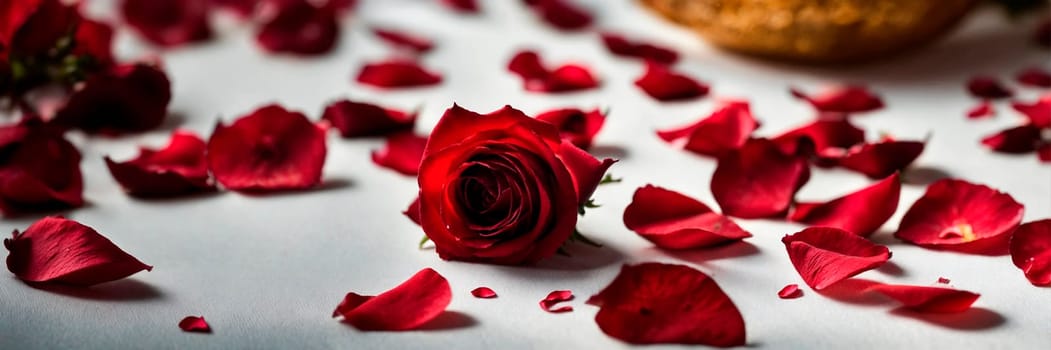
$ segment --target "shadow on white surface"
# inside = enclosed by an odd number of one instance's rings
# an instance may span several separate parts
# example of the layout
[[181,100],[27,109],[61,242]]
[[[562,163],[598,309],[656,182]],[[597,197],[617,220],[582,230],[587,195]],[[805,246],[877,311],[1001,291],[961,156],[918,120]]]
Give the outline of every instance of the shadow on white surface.
[[925,186],[942,179],[957,177],[951,173],[943,169],[921,165],[909,168],[905,170],[902,179],[902,183],[905,185],[912,185]]
[[961,313],[943,314],[919,313],[904,308],[900,308],[889,311],[892,315],[916,319],[932,325],[953,329],[962,330],[984,330],[996,328],[1008,322],[1002,315],[994,311],[988,309],[977,307],[973,307]]
[[897,277],[902,277],[907,275],[907,272],[901,267],[893,261],[887,261],[887,262],[875,270],[885,275]]
[[416,329],[420,331],[438,331],[459,329],[475,327],[478,323],[477,320],[467,314],[460,312],[447,310],[435,318],[418,328]]
[[827,287],[820,291],[814,291],[815,293],[838,302],[863,306],[879,306],[891,304],[890,300],[876,293],[871,293],[866,291],[869,287],[881,283],[870,280],[858,278],[850,278]]
[[113,302],[120,302],[154,300],[164,298],[164,294],[158,289],[149,284],[130,278],[101,284],[90,287],[78,287],[58,285],[28,285],[32,288],[74,298],[98,301]]
[[709,261],[742,257],[759,254],[760,251],[758,247],[746,241],[736,241],[723,245],[701,249],[687,250],[666,250],[655,247],[645,248],[651,250],[685,261],[693,263],[701,263]]

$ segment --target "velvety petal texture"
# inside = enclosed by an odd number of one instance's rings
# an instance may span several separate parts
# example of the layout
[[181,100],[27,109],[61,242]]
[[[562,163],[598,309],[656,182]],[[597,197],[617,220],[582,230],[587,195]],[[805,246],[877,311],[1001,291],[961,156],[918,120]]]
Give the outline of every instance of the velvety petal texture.
[[904,308],[923,313],[958,313],[968,310],[980,295],[972,292],[947,287],[935,286],[924,286],[877,284],[868,288],[900,302]]
[[872,92],[866,87],[858,85],[846,85],[829,87],[818,93],[813,95],[808,95],[801,90],[792,87],[789,92],[795,97],[807,101],[816,109],[821,112],[842,113],[853,113],[873,111],[883,108],[884,105],[881,98]]
[[352,292],[347,294],[343,301],[339,304],[333,313],[333,317],[342,317],[343,321],[361,330],[374,331],[402,331],[418,328],[442,314],[452,300],[452,290],[447,280],[432,269],[426,267],[401,284],[376,296],[364,296]]
[[850,232],[835,228],[825,227],[812,227],[785,237],[781,240],[785,245],[791,262],[804,281],[813,289],[820,290],[848,278],[883,265],[892,256],[887,247],[875,244]]
[[62,209],[81,206],[84,202],[82,195],[83,183],[80,167],[81,156],[78,150],[57,131],[33,121],[0,127],[0,212],[7,216],[36,211]]
[[805,158],[797,156],[784,154],[774,142],[766,139],[751,139],[739,149],[721,157],[711,180],[710,189],[723,214],[743,218],[755,218],[782,217],[786,214],[795,194],[809,179],[809,168]]
[[589,299],[586,303],[600,307],[595,317],[596,322],[601,330],[608,335],[631,344],[692,344],[724,347],[741,346],[745,344],[746,336],[744,319],[732,301],[709,276],[688,266],[658,263],[645,263],[636,265],[624,265],[615,279],[600,292]]
[[1009,237],[1022,220],[1024,208],[1009,195],[986,186],[956,179],[943,179],[929,185],[925,194],[913,204],[903,217],[895,237],[923,247],[973,253],[1001,254],[1007,251]]
[[427,137],[414,134],[410,132],[405,132],[392,135],[387,137],[385,146],[378,150],[372,152],[371,157],[374,164],[393,170],[404,175],[413,176],[417,175],[419,167],[427,141]]
[[17,278],[30,283],[52,283],[84,287],[124,278],[143,270],[151,270],[152,266],[144,264],[119,248],[109,240],[91,228],[74,221],[59,217],[46,217],[36,222],[21,233],[16,230],[11,238],[4,240],[4,245],[9,252],[7,259],[7,267]]
[[679,57],[677,52],[669,48],[646,42],[632,41],[622,35],[609,32],[605,32],[600,34],[603,43],[609,52],[615,55],[623,57],[639,59],[658,63],[668,65],[675,63]]
[[753,116],[746,101],[726,101],[709,116],[695,123],[683,127],[657,131],[658,137],[671,144],[680,145],[686,150],[703,155],[718,157],[736,150],[744,145],[749,139],[753,131],[759,127],[759,123]]
[[409,113],[394,109],[386,108],[373,104],[343,99],[332,103],[325,107],[322,119],[328,121],[330,125],[339,131],[342,137],[347,138],[382,136],[412,130],[416,124],[417,113]]
[[167,108],[171,99],[171,84],[165,72],[158,67],[142,63],[116,65],[105,71],[91,75],[84,83],[75,89],[64,106],[58,110],[51,123],[68,128],[77,128],[89,133],[98,133],[112,135],[151,130],[161,125],[167,115]]
[[598,109],[587,111],[575,108],[564,108],[560,109],[551,110],[538,114],[535,118],[553,125],[558,129],[563,141],[571,143],[581,149],[586,150],[592,146],[594,137],[602,128],[607,117]]
[[178,325],[180,329],[185,332],[200,333],[211,333],[212,331],[209,324],[206,321],[203,316],[187,316],[180,321]]
[[1023,224],[1016,229],[1012,236],[1010,244],[1010,250],[1013,263],[1022,270],[1025,276],[1033,285],[1042,286],[1051,286],[1051,219],[1044,219]]
[[827,202],[806,202],[796,203],[790,215],[789,220],[803,223],[813,226],[821,226],[838,228],[862,236],[869,236],[882,226],[894,213],[898,206],[901,184],[900,175],[896,173],[865,188]]
[[156,45],[170,47],[207,40],[212,37],[212,31],[208,21],[208,0],[121,0],[120,10],[125,22],[145,39]]
[[508,65],[508,70],[516,74],[522,78],[525,90],[533,92],[559,93],[592,89],[600,84],[587,67],[579,64],[564,64],[553,69],[548,69],[542,64],[539,56],[535,51],[521,51],[513,57]]
[[393,59],[389,60],[370,63],[363,65],[356,78],[359,83],[380,88],[399,88],[422,87],[436,85],[442,83],[442,74],[428,70],[415,61],[399,59]]
[[905,141],[886,138],[880,142],[868,143],[852,147],[841,157],[835,161],[836,165],[865,175],[872,179],[881,179],[903,170],[913,163],[922,153],[925,147],[925,141]]
[[174,131],[168,145],[161,149],[140,148],[139,154],[136,158],[122,162],[113,161],[108,155],[104,159],[111,174],[129,195],[141,197],[159,197],[172,196],[215,189],[208,172],[208,164],[205,156],[206,144],[201,138],[189,131]]
[[752,236],[749,232],[745,231],[730,219],[714,212],[701,202],[673,191],[651,185],[647,185],[636,190],[632,201],[624,211],[623,218],[626,227],[658,246],[667,249],[689,249],[706,247],[744,239]]
[[645,73],[635,81],[635,85],[641,89],[648,95],[661,102],[690,100],[706,96],[709,90],[708,86],[690,77],[678,72],[672,71],[668,66],[651,61],[647,61]]

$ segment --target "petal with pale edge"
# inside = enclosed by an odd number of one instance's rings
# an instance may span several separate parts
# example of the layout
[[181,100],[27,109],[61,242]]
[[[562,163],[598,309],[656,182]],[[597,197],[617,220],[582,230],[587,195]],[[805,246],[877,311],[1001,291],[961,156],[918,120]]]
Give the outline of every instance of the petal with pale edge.
[[746,218],[784,217],[795,194],[809,179],[809,169],[806,158],[782,153],[777,145],[766,139],[752,139],[739,149],[720,158],[711,180],[710,188],[724,215]]
[[333,316],[343,317],[343,321],[361,330],[398,331],[414,329],[441,315],[451,301],[452,291],[446,279],[431,268],[427,268],[420,271],[406,281],[390,290],[375,296],[363,296],[352,292],[348,294],[335,310]]
[[895,173],[879,182],[857,191],[827,202],[806,202],[796,203],[789,216],[789,220],[804,223],[813,226],[822,226],[838,228],[862,236],[869,236],[883,225],[894,213],[898,206],[901,184],[899,174]]
[[1051,286],[1051,219],[1044,219],[1020,225],[1013,233],[1010,244],[1010,249],[1013,263],[1022,270],[1026,277],[1033,285],[1042,286]]
[[7,259],[8,269],[18,278],[29,283],[52,283],[84,287],[121,279],[143,270],[152,270],[152,266],[147,265],[122,250],[106,238],[91,228],[74,221],[59,217],[46,217],[34,223],[23,232],[14,231],[12,238],[4,239],[4,245],[9,252]]
[[753,236],[728,218],[714,212],[701,202],[673,191],[651,185],[647,185],[636,190],[632,201],[624,211],[623,218],[626,227],[658,246],[667,249],[686,249],[701,248],[739,240]]
[[877,284],[868,287],[868,290],[877,292],[902,303],[902,307],[921,313],[956,313],[968,310],[975,301],[979,298],[980,294],[962,290],[958,290],[950,287]]
[[820,290],[848,278],[883,265],[892,256],[887,247],[875,244],[850,232],[835,228],[825,227],[812,227],[791,235],[786,235],[782,240],[786,247],[791,262],[804,281],[813,289]]
[[472,290],[471,293],[474,297],[479,298],[485,299],[496,298],[497,296],[496,292],[491,289],[491,288],[482,286],[484,287],[479,287]]
[[1012,232],[1017,228],[1023,216],[1024,207],[1009,195],[986,186],[955,179],[943,179],[929,185],[925,194],[913,204],[903,217],[895,237],[923,247],[981,254],[1004,254],[1008,249],[1008,242]]

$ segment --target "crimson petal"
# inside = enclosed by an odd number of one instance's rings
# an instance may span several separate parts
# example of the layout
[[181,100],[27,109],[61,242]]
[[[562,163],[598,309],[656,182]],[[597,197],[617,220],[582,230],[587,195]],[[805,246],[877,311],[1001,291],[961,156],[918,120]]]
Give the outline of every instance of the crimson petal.
[[887,247],[875,244],[850,232],[830,227],[811,227],[791,235],[786,235],[782,240],[786,247],[791,262],[804,281],[813,289],[820,290],[848,278],[883,265],[892,256]]
[[786,132],[772,139],[776,143],[781,147],[783,152],[787,154],[799,154],[806,149],[801,148],[802,144],[812,148],[819,160],[818,165],[826,165],[835,162],[835,159],[843,155],[843,150],[865,142],[865,131],[856,126],[847,118],[835,118],[833,119],[819,119],[800,127]]
[[188,316],[183,319],[178,324],[179,328],[185,332],[207,333],[211,333],[212,331],[209,324],[206,321],[203,316]]
[[412,114],[367,103],[352,101],[344,99],[332,103],[325,107],[322,118],[327,121],[335,128],[339,130],[342,137],[347,138],[381,136],[404,131],[411,131],[415,125],[417,116],[414,112]]
[[979,119],[992,117],[996,115],[996,112],[991,102],[984,100],[974,107],[970,109],[966,112],[966,116],[970,119]]
[[1007,250],[1010,236],[1022,219],[1024,208],[1009,195],[986,186],[955,179],[943,179],[929,185],[925,194],[913,204],[903,217],[895,237],[923,247],[974,253],[990,253],[997,254]]
[[623,220],[627,228],[635,232],[659,247],[667,249],[689,249],[707,247],[753,236],[730,219],[714,212],[701,202],[673,191],[651,185],[647,185],[636,190],[631,203],[626,208],[623,215]]
[[636,265],[624,265],[615,279],[603,290],[589,299],[586,303],[600,307],[595,319],[601,330],[610,336],[632,344],[699,344],[723,347],[740,346],[745,344],[746,335],[744,319],[732,301],[709,276],[689,266],[658,263],[644,263]]
[[1015,79],[1021,84],[1033,87],[1046,88],[1051,88],[1051,72],[1039,67],[1030,67],[1018,73]]
[[592,16],[580,8],[570,3],[566,0],[537,0],[529,2],[533,10],[547,23],[561,30],[575,30],[582,29],[589,26],[592,22]]
[[4,245],[9,251],[7,262],[8,269],[20,279],[30,283],[54,283],[78,286],[88,286],[121,279],[143,270],[152,270],[152,266],[144,264],[119,248],[109,240],[91,228],[74,221],[59,217],[46,217],[34,223],[23,232],[14,231],[12,238],[4,240]]
[[528,91],[554,93],[576,91],[594,88],[598,86],[598,81],[587,67],[577,64],[565,64],[551,70],[543,66],[537,53],[529,50],[517,53],[508,64],[508,70],[520,76],[523,80],[524,89]]
[[887,138],[875,143],[868,143],[852,147],[840,158],[835,160],[835,164],[841,167],[861,173],[873,179],[881,179],[903,170],[910,165],[918,158],[925,148],[925,141],[900,141]]
[[1005,87],[995,78],[988,76],[978,76],[970,79],[967,84],[967,89],[974,97],[986,99],[994,99],[1007,98],[1012,96],[1014,93]]
[[336,44],[340,32],[337,20],[338,9],[323,5],[319,6],[310,1],[304,0],[286,0],[280,2],[273,11],[268,11],[274,15],[266,19],[256,35],[256,41],[264,50],[274,53],[289,53],[303,55],[317,55],[329,52]]
[[668,65],[675,63],[678,59],[678,53],[673,50],[653,44],[644,42],[633,42],[619,34],[605,32],[600,34],[603,43],[610,52],[618,56],[636,58]]
[[797,298],[802,297],[803,291],[799,288],[797,284],[789,284],[784,287],[778,292],[778,297],[782,299],[793,299]]
[[982,139],[981,143],[993,151],[1003,153],[1017,154],[1033,152],[1042,144],[1041,130],[1032,124],[1027,124],[1021,126],[1010,128],[988,136]]
[[709,90],[708,86],[688,76],[673,71],[668,67],[663,64],[647,61],[645,73],[635,81],[635,85],[642,89],[645,93],[657,100],[661,102],[690,100],[706,96]]
[[874,111],[883,108],[884,104],[879,96],[871,92],[868,88],[858,85],[847,85],[841,86],[830,87],[815,95],[808,95],[796,88],[790,88],[790,92],[794,97],[807,101],[816,109],[821,112],[842,113],[850,113]]
[[1033,285],[1042,286],[1051,286],[1051,219],[1044,219],[1020,225],[1011,237],[1010,248],[1013,263],[1022,270],[1026,277]]
[[373,28],[372,31],[376,36],[392,45],[405,48],[420,53],[425,53],[433,49],[434,45],[430,39],[410,33],[381,28]]
[[385,147],[377,151],[373,151],[371,157],[373,162],[377,165],[391,169],[405,175],[414,176],[418,174],[419,166],[428,138],[425,136],[416,135],[410,132],[405,132],[392,135],[387,138]]
[[27,123],[0,127],[0,211],[5,215],[12,215],[27,211],[48,210],[81,206],[84,202],[82,197],[83,183],[80,167],[81,156],[78,150],[57,131],[32,121]]
[[168,47],[172,47],[194,42],[206,41],[212,37],[212,30],[208,21],[208,1],[204,0],[122,0],[120,8],[124,21],[144,38],[156,45]]
[[980,295],[972,292],[945,287],[932,286],[893,285],[885,284],[876,284],[868,288],[900,302],[905,308],[922,313],[956,313],[966,311],[978,299]]
[[594,137],[602,128],[607,117],[597,109],[586,111],[574,108],[567,108],[552,110],[541,113],[535,117],[538,120],[546,122],[555,125],[558,129],[564,142],[569,142],[578,147],[584,150],[589,149],[593,142]]
[[726,101],[706,118],[693,124],[674,129],[657,131],[657,135],[666,142],[677,144],[684,141],[683,148],[694,153],[711,156],[718,157],[742,147],[749,139],[753,131],[759,128],[759,124],[754,118],[746,101]]
[[742,218],[755,218],[778,217],[785,215],[795,194],[809,179],[809,168],[805,158],[783,154],[776,144],[766,139],[751,139],[740,148],[721,157],[711,180],[710,188],[715,199],[724,214]]
[[78,128],[87,132],[113,135],[130,132],[140,132],[150,130],[161,125],[167,115],[167,108],[171,98],[171,84],[165,72],[157,67],[145,64],[138,63],[116,65],[105,71],[92,75],[72,93],[65,105],[57,111],[51,123],[68,128]]
[[608,168],[614,164],[616,160],[608,158],[600,160],[591,155],[570,143],[562,142],[556,153],[565,165],[571,176],[578,196],[578,204],[583,205],[587,203],[605,175]]
[[142,197],[162,197],[215,189],[209,176],[207,162],[205,155],[206,144],[199,136],[187,131],[176,131],[172,135],[170,142],[164,149],[155,150],[141,147],[139,157],[123,162],[114,162],[107,155],[104,159],[110,172],[115,179],[130,195]]
[[569,305],[555,308],[556,304],[567,301],[573,300],[574,296],[570,290],[557,290],[551,292],[542,300],[539,303],[542,310],[552,313],[560,313],[573,311],[573,307]]
[[419,197],[417,197],[402,214],[407,217],[417,225],[421,225],[420,208],[420,204]]
[[1038,128],[1051,128],[1051,93],[1042,96],[1036,101],[1030,104],[1019,102],[1012,103],[1013,108],[1027,117],[1029,121],[1029,123]]
[[870,186],[827,202],[821,203],[797,203],[789,216],[789,220],[803,223],[813,226],[822,226],[838,228],[862,236],[869,236],[883,225],[894,213],[897,209],[901,187],[900,175],[896,173]]
[[430,71],[420,65],[416,62],[397,59],[371,63],[364,65],[355,79],[360,83],[381,88],[396,88],[419,87],[435,85],[441,83],[443,78],[440,73]]
[[94,64],[103,67],[107,67],[115,62],[112,47],[112,43],[114,32],[113,28],[109,25],[105,23],[83,18],[77,26],[77,30],[75,34],[75,40],[76,44],[73,51],[75,54],[88,56],[92,59]]
[[471,293],[474,297],[479,298],[485,299],[496,298],[497,294],[491,288],[482,286],[484,287],[479,287],[472,290]]
[[361,330],[398,331],[414,329],[441,315],[451,301],[452,292],[447,280],[432,269],[426,267],[401,284],[376,296],[363,296],[352,292],[347,295],[334,312],[334,317],[341,316],[344,321]]

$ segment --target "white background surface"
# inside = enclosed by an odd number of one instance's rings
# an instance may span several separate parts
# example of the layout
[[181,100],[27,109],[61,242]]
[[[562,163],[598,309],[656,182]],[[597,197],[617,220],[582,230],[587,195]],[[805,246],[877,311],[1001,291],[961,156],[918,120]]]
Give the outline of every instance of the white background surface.
[[[967,77],[980,72],[1008,78],[1026,65],[1048,64],[1048,52],[1034,49],[1027,40],[1031,24],[1013,25],[993,10],[971,16],[949,40],[889,62],[848,69],[803,68],[753,60],[720,52],[625,1],[591,1],[598,25],[675,46],[685,57],[676,67],[712,84],[714,96],[747,97],[763,125],[757,134],[770,137],[809,120],[815,113],[787,93],[790,83],[812,89],[827,83],[856,81],[867,84],[883,96],[888,108],[856,118],[874,140],[882,130],[907,140],[932,135],[929,145],[907,176],[898,212],[873,239],[893,250],[892,265],[858,276],[878,281],[927,285],[944,276],[958,287],[983,294],[972,310],[959,315],[927,316],[894,310],[895,304],[879,297],[822,296],[806,288],[803,299],[780,300],[775,293],[787,283],[803,284],[787,258],[779,238],[804,226],[762,219],[737,221],[756,236],[741,243],[714,249],[680,253],[662,252],[624,227],[620,217],[636,188],[649,182],[691,195],[717,208],[708,188],[715,161],[667,147],[652,130],[688,123],[712,111],[715,98],[685,103],[658,104],[631,84],[643,71],[642,63],[611,57],[593,33],[563,34],[550,29],[522,10],[519,1],[485,1],[485,12],[478,17],[461,16],[440,7],[436,1],[364,1],[357,14],[346,20],[338,49],[330,55],[311,59],[267,55],[257,48],[246,25],[223,24],[215,41],[163,53],[174,86],[173,117],[163,130],[116,139],[71,135],[84,156],[87,206],[64,214],[96,229],[155,269],[85,291],[61,293],[32,289],[5,272],[0,278],[0,349],[57,348],[619,348],[627,345],[603,334],[592,319],[597,309],[582,302],[613,279],[622,263],[653,261],[686,263],[711,275],[735,302],[745,318],[749,347],[828,349],[857,348],[1051,348],[1051,290],[1032,287],[1006,257],[984,257],[926,250],[899,242],[891,236],[902,214],[923,191],[925,183],[945,174],[1002,189],[1026,206],[1025,221],[1051,217],[1051,166],[1039,166],[1035,155],[1011,156],[990,153],[979,145],[980,137],[1018,123],[1021,117],[999,102],[997,119],[967,122],[963,112],[977,103],[962,90]],[[575,247],[572,258],[555,257],[535,267],[504,267],[441,261],[432,250],[416,250],[422,231],[400,214],[417,192],[415,180],[371,164],[368,153],[383,141],[330,139],[323,187],[315,191],[250,197],[232,192],[176,200],[144,201],[126,197],[105,169],[101,157],[130,158],[138,144],[163,145],[173,127],[192,129],[207,138],[218,117],[228,121],[265,103],[278,102],[318,119],[325,103],[345,96],[407,109],[423,106],[418,130],[425,133],[454,101],[474,111],[488,112],[508,103],[529,113],[562,106],[611,108],[607,125],[597,138],[598,154],[622,158],[610,171],[625,181],[600,188],[594,197],[604,207],[589,211],[578,227],[606,248]],[[432,267],[448,278],[455,292],[449,313],[427,330],[398,333],[363,333],[328,317],[345,292],[380,293],[425,267]],[[444,84],[434,88],[386,93],[351,82],[362,62],[385,57],[391,51],[366,31],[370,24],[406,28],[434,37],[438,48],[424,58],[425,64],[445,74]],[[519,79],[504,70],[509,57],[520,47],[538,48],[547,62],[580,61],[591,65],[605,83],[600,89],[576,94],[548,95],[524,93]],[[797,198],[820,201],[850,192],[871,182],[853,172],[817,170]],[[536,303],[554,289],[572,289],[577,296],[574,313],[547,314]],[[215,331],[210,335],[182,333],[175,324],[186,315],[204,315]],[[148,52],[129,32],[120,31],[118,45],[123,57],[135,57]],[[0,220],[0,231],[26,228],[36,217]],[[473,299],[468,291],[484,284],[500,294],[493,300]],[[1037,91],[1020,89],[1025,100],[1034,99]],[[100,1],[95,11],[105,14],[109,1]]]

